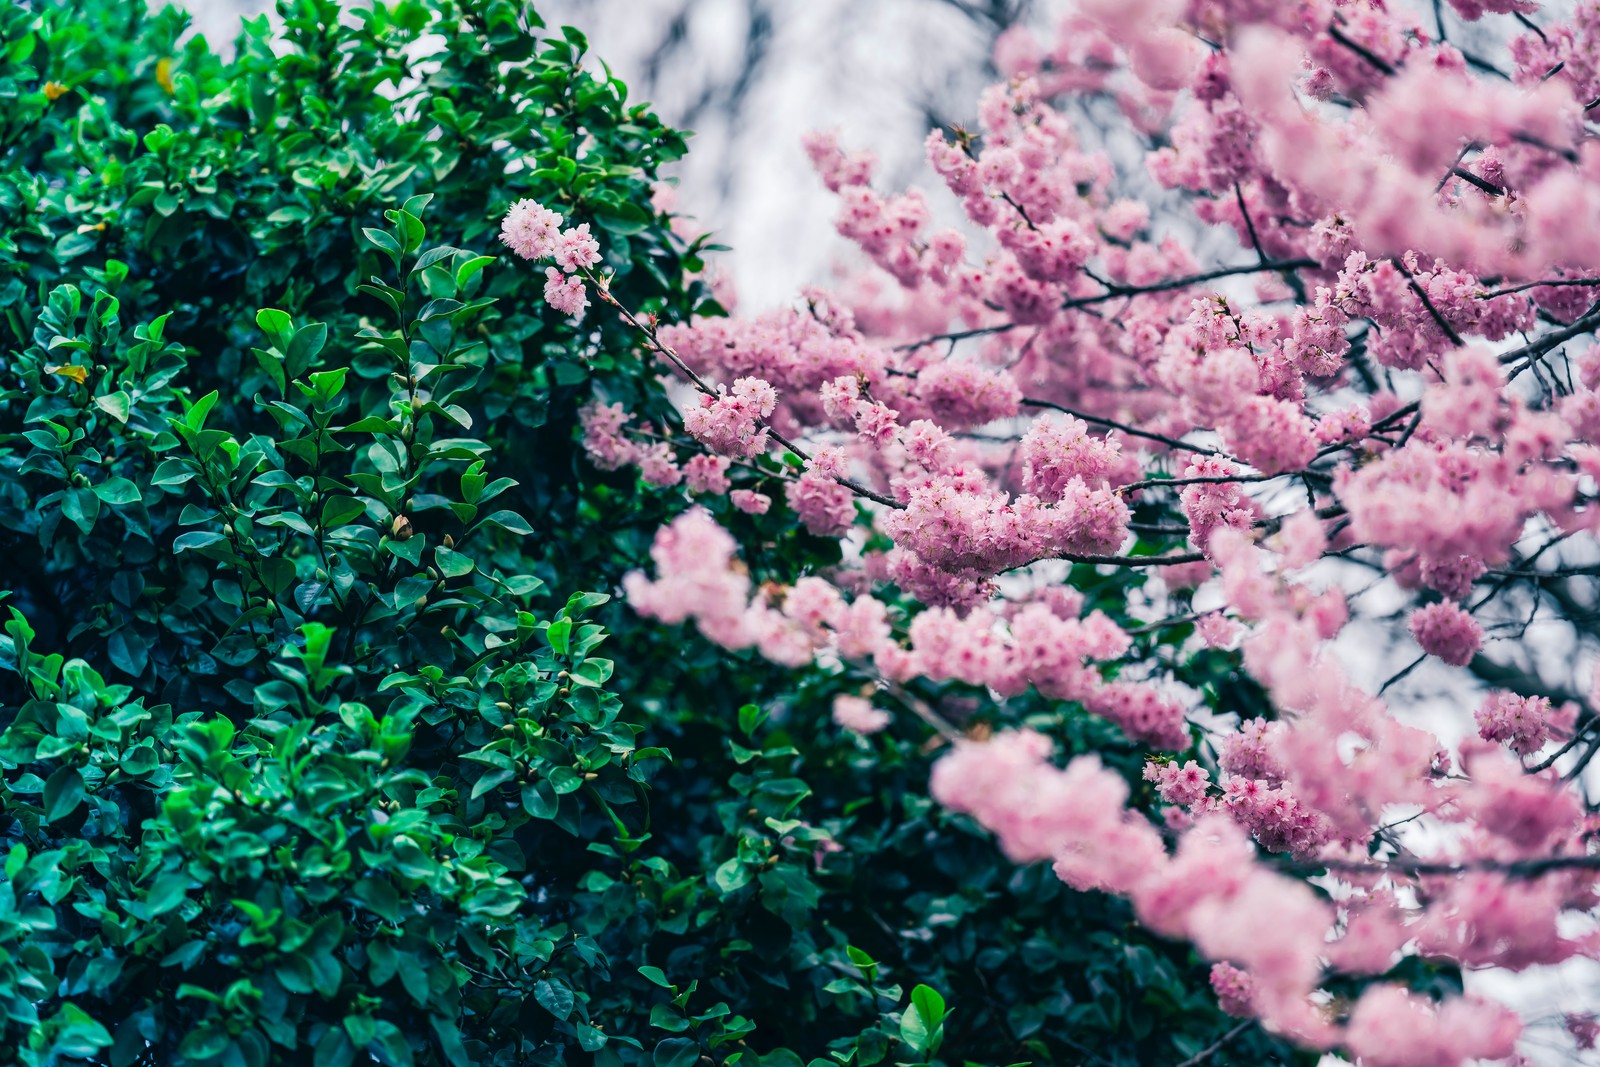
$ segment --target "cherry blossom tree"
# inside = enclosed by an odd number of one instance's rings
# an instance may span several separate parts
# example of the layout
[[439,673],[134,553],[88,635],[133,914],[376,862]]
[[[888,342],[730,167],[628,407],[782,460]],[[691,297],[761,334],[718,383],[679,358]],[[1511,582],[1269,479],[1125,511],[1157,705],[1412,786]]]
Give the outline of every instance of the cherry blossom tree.
[[[1078,0],[1051,43],[1011,29],[996,50],[1005,80],[982,95],[977,127],[934,130],[925,149],[944,191],[876,189],[872,157],[822,134],[806,150],[840,206],[835,226],[865,257],[862,269],[779,310],[667,326],[612,299],[595,241],[531,201],[507,214],[505,241],[546,272],[548,302],[575,317],[622,316],[682,401],[668,421],[597,394],[582,416],[591,461],[700,501],[657,535],[653,569],[623,583],[635,611],[793,668],[822,669],[857,687],[835,702],[835,721],[863,735],[916,715],[943,736],[932,795],[986,827],[1016,863],[1048,861],[1066,884],[1128,897],[1142,923],[1214,960],[1213,985],[1225,1009],[1298,1041],[1381,1067],[1515,1058],[1523,1019],[1475,995],[1428,998],[1389,978],[1408,957],[1514,970],[1600,954],[1598,808],[1583,774],[1600,746],[1600,690],[1590,692],[1600,557],[1600,126],[1600,1],[1549,14],[1528,0],[1449,0],[1453,20],[1500,19],[1513,39],[1504,69],[1445,40],[1445,24],[1371,0]],[[1025,695],[1080,707],[1150,754],[1139,783],[1010,709]],[[1084,132],[1086,110],[1112,107],[1145,156],[1134,174]],[[838,547],[835,564],[792,567],[765,547],[793,524]],[[1234,653],[1255,700],[1233,702],[1195,676],[1196,656]],[[1356,620],[1389,614],[1409,664],[1396,673],[1352,636]],[[1515,665],[1544,634],[1557,634],[1579,662],[1557,685]],[[936,227],[934,195],[959,203],[966,226]],[[1160,822],[1130,803],[1135,788],[1155,791]],[[985,713],[943,699],[953,686],[983,697]],[[1594,1017],[1574,1012],[1572,1035],[1592,1047]]]

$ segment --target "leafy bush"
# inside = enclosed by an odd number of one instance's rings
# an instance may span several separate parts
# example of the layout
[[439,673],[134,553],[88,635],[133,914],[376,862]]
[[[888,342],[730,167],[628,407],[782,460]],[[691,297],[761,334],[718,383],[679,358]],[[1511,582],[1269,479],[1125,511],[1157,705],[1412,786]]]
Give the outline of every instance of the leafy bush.
[[[505,0],[403,0],[345,11],[330,0],[284,0],[280,28],[249,22],[228,63],[139,0],[76,0],[0,12],[7,107],[0,129],[0,530],[9,617],[0,646],[0,797],[6,856],[0,890],[0,1059],[25,1064],[348,1064],[717,1063],[1061,1061],[1084,1053],[1118,1064],[1183,1059],[1228,1030],[1192,954],[1134,930],[1127,907],[1106,897],[1068,901],[1042,871],[1013,872],[971,823],[940,811],[926,797],[929,732],[902,726],[871,745],[822,725],[834,683],[821,673],[799,678],[611,612],[608,652],[604,592],[644,557],[649,534],[687,504],[683,494],[589,467],[574,444],[577,410],[593,393],[663,417],[671,409],[631,327],[595,310],[575,325],[544,306],[536,273],[491,259],[498,216],[511,201],[534,196],[596,227],[619,300],[667,321],[719,312],[698,276],[704,244],[683,242],[650,200],[657,169],[683,152],[683,138],[582,65],[582,35],[546,32],[532,10]],[[774,519],[758,527],[767,551],[803,569],[838,549]],[[1246,1034],[1229,1048],[1252,1063],[1293,1059],[1266,1037]]]

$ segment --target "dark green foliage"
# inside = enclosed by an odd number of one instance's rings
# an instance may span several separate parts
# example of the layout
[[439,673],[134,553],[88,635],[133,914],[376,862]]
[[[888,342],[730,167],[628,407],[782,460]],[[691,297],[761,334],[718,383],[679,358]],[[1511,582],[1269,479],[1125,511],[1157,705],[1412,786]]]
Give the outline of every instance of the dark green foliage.
[[[577,326],[544,308],[538,272],[497,256],[497,219],[512,200],[531,195],[596,228],[621,301],[671,321],[714,308],[694,274],[701,261],[649,204],[655,169],[683,152],[683,138],[582,66],[582,35],[544,29],[531,9],[509,0],[396,0],[373,8],[284,0],[281,29],[250,23],[227,64],[140,0],[9,5],[0,15],[0,606],[0,1063],[258,1067],[265,1064],[693,1064],[1178,1062],[1229,1031],[1190,952],[1140,933],[1117,901],[1067,892],[1045,869],[1013,870],[980,832],[927,800],[930,733],[911,718],[869,743],[837,732],[825,710],[845,680],[817,671],[796,677],[633,619],[601,594],[643,558],[650,534],[686,500],[586,466],[573,440],[577,408],[596,390],[647,415],[667,410],[663,391],[628,328],[596,308]],[[1038,700],[1006,709],[1135,776],[1143,754],[1102,723]],[[776,572],[826,560],[773,515],[757,524]],[[1211,1063],[1302,1062],[1252,1029]],[[974,725],[995,717],[984,693],[926,693],[930,701],[963,701]],[[1197,687],[1228,685],[1228,662],[1193,664]]]

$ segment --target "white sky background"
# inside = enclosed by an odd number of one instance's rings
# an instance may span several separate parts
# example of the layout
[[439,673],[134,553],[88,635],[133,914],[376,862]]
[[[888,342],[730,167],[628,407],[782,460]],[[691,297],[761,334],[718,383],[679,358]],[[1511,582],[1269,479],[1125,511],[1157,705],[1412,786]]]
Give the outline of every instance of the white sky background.
[[[992,79],[988,59],[996,27],[980,13],[988,9],[1026,9],[1026,22],[1050,32],[1063,0],[543,0],[537,6],[549,25],[575,24],[590,38],[592,57],[602,58],[630,88],[630,99],[651,101],[664,121],[694,130],[688,158],[676,168],[680,207],[734,251],[720,257],[719,268],[735,280],[742,312],[789,302],[803,285],[827,281],[832,264],[852,261],[849,249],[832,227],[838,202],[821,187],[800,147],[800,135],[811,129],[837,129],[845,149],[871,148],[881,160],[875,186],[885,191],[921,184],[939,220],[958,223],[959,210],[923,161],[922,141],[933,122],[972,122],[979,91]],[[1580,1059],[1558,1026],[1561,1011],[1594,1008],[1600,988],[1600,963],[1584,961],[1554,968],[1469,975],[1468,985],[1518,1007],[1534,1025],[1522,1049],[1539,1065],[1600,1063],[1600,1057]],[[1412,707],[1449,742],[1468,729],[1479,696],[1459,689],[1459,675],[1428,664],[1390,693],[1397,705]],[[1381,679],[1409,662],[1417,651],[1408,636],[1371,623],[1355,626],[1339,651],[1356,677]],[[270,9],[270,0],[183,0],[214,47],[227,48],[240,16]],[[1503,44],[1491,33],[1447,16],[1449,40],[1503,64]],[[728,89],[737,82],[753,40],[761,40],[765,55],[735,108],[727,106]],[[1555,0],[1535,19],[1546,24],[1572,8],[1574,0]],[[1431,32],[1433,0],[1410,0]],[[1549,663],[1551,678],[1575,673],[1569,656],[1566,663]],[[1568,651],[1557,638],[1540,651],[1561,657]],[[1225,256],[1235,240],[1217,240]]]
[[[815,177],[798,141],[808,129],[837,129],[846,148],[870,147],[880,157],[879,188],[899,188],[914,180],[929,185],[921,145],[930,123],[923,104],[941,106],[947,120],[969,120],[986,76],[991,34],[951,4],[935,0],[711,0],[555,0],[540,6],[550,23],[571,22],[585,30],[595,50],[634,90],[652,101],[666,121],[686,121],[695,131],[689,156],[679,170],[680,205],[736,251],[725,259],[745,304],[753,309],[787,301],[804,284],[823,280],[844,246],[832,228],[837,203]],[[737,78],[753,16],[759,8],[772,14],[766,66],[737,114],[713,108],[694,114],[694,101],[708,79],[725,83]],[[646,90],[641,76],[663,32],[648,14],[666,18],[687,9],[686,44]]]

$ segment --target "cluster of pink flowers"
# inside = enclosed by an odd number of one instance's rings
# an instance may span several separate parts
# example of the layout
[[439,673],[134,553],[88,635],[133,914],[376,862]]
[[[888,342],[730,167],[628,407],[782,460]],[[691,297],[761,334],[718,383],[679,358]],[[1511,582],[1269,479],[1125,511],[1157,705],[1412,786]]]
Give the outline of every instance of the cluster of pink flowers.
[[[1075,887],[1104,889],[1131,896],[1142,921],[1160,932],[1189,937],[1207,954],[1227,964],[1213,971],[1213,980],[1230,1011],[1258,1016],[1307,1042],[1325,1046],[1338,1040],[1373,1049],[1375,1035],[1400,1011],[1411,1013],[1403,990],[1378,985],[1363,996],[1342,1034],[1305,999],[1316,983],[1337,915],[1303,884],[1255,864],[1247,843],[1226,819],[1205,818],[1186,834],[1176,853],[1169,856],[1155,828],[1126,809],[1127,784],[1090,757],[1079,757],[1061,771],[1048,762],[1053,745],[1038,735],[1023,731],[998,736],[985,744],[962,742],[934,768],[930,787],[940,803],[973,816],[996,834],[1003,849],[1017,862],[1053,858],[1058,875]],[[1453,1056],[1504,1056],[1519,1030],[1515,1016],[1503,1010],[1479,1011],[1488,1019],[1454,1039]],[[1182,768],[1167,776],[1182,789],[1188,776]]]
[[777,403],[777,393],[770,384],[757,378],[740,378],[735,381],[731,392],[723,390],[714,396],[703,396],[698,406],[691,407],[683,416],[684,428],[709,449],[722,455],[740,457],[763,454],[768,448],[768,433],[761,421],[771,415]]
[[[1256,777],[1246,773],[1224,774],[1217,783],[1217,791],[1213,793],[1210,772],[1192,760],[1185,763],[1151,761],[1145,765],[1144,778],[1154,783],[1161,800],[1174,807],[1168,810],[1168,823],[1180,827],[1191,825],[1194,819],[1216,812],[1226,812],[1268,852],[1289,852],[1300,857],[1313,855],[1332,838],[1330,823],[1316,810],[1298,801],[1288,787],[1273,777]],[[1265,770],[1252,760],[1237,760],[1249,770]],[[1225,758],[1225,766],[1235,762]]]
[[868,736],[886,729],[892,720],[889,712],[873,706],[870,700],[857,696],[842,694],[835,698],[832,707],[832,719],[842,728],[859,735]]
[[1226,1014],[1249,1019],[1256,1014],[1253,1005],[1254,981],[1247,973],[1226,962],[1214,964],[1210,974],[1210,983],[1218,998],[1219,1005]]
[[1506,691],[1497,691],[1490,694],[1474,714],[1480,737],[1488,741],[1505,743],[1518,754],[1525,755],[1537,752],[1551,736],[1552,727],[1570,729],[1574,709],[1555,709],[1547,697],[1522,696]]
[[[786,591],[754,587],[736,553],[733,539],[703,511],[691,510],[658,532],[651,552],[657,576],[631,573],[623,584],[634,610],[672,625],[692,620],[708,638],[731,648],[757,647],[768,657],[790,665],[837,657],[867,666],[884,679],[903,681],[919,677],[956,681],[1014,696],[1030,688],[1051,699],[1073,701],[1119,726],[1130,738],[1164,749],[1181,749],[1190,743],[1185,704],[1153,683],[1105,679],[1095,664],[1115,660],[1129,648],[1130,637],[1101,612],[1079,618],[1072,603],[1028,603],[1006,619],[985,608],[959,614],[941,607],[916,614],[903,641],[891,629],[887,604],[865,593],[848,600],[835,586],[817,577],[802,578]],[[869,720],[861,704],[846,702],[841,724],[853,729]]]
[[574,318],[579,317],[590,304],[579,271],[592,269],[600,263],[599,243],[591,234],[588,222],[563,230],[563,217],[533,199],[516,201],[508,210],[502,222],[501,239],[517,256],[529,260],[554,259],[557,265],[545,269],[544,299],[550,306]]
[[1453,602],[1444,601],[1423,606],[1412,613],[1409,623],[1410,630],[1424,651],[1453,666],[1465,666],[1483,645],[1484,629],[1471,614]]
[[[685,401],[677,425],[651,426],[598,399],[582,413],[590,458],[725,514],[775,512],[841,544],[839,564],[819,574],[746,573],[738,548],[707,511],[690,511],[657,537],[653,575],[630,574],[624,588],[637,611],[670,623],[691,621],[714,642],[839,675],[841,685],[961,682],[992,701],[1003,723],[1026,691],[1104,717],[1136,744],[1179,754],[1146,764],[1166,825],[1132,814],[1127,780],[1089,757],[1055,768],[1049,739],[1021,729],[958,744],[933,770],[938,800],[979,820],[1017,861],[1049,860],[1069,884],[1127,895],[1142,921],[1217,960],[1212,982],[1225,1007],[1320,1048],[1339,1046],[1370,1064],[1453,1064],[1512,1054],[1519,1023],[1508,1011],[1464,997],[1434,1004],[1377,984],[1342,1014],[1317,1007],[1326,973],[1382,974],[1407,951],[1502,968],[1600,955],[1600,938],[1571,936],[1563,922],[1595,908],[1597,880],[1583,865],[1515,866],[1585,856],[1595,829],[1570,778],[1597,747],[1575,743],[1600,710],[1496,691],[1476,711],[1477,736],[1450,746],[1412,714],[1417,689],[1451,672],[1462,686],[1532,624],[1562,621],[1578,633],[1600,516],[1600,348],[1579,351],[1600,320],[1600,142],[1583,116],[1600,91],[1600,0],[1514,36],[1509,79],[1491,79],[1405,6],[1360,0],[1077,0],[1054,43],[1008,32],[995,56],[1005,79],[981,97],[974,133],[932,133],[923,147],[942,191],[876,189],[873,159],[821,134],[805,145],[866,268],[783,309],[662,326],[655,337],[709,386]],[[1091,93],[1159,143],[1145,167],[1189,211],[1187,230],[1128,198],[1121,165],[1083,136],[1059,97]],[[1271,703],[1270,718],[1205,717],[1178,664],[1200,650],[1232,657]],[[551,284],[570,286],[599,253],[551,212],[524,202],[507,215],[505,239],[521,255],[555,260]],[[1402,619],[1433,667],[1386,677],[1351,648],[1352,615],[1366,623]],[[839,726],[865,735],[887,721],[867,698],[843,695],[832,708]],[[1331,899],[1256,861],[1264,852],[1339,884]],[[1528,11],[1522,0],[1451,0],[1463,19]],[[1237,235],[1231,255],[1179,238],[1199,222]],[[950,195],[966,228],[935,229],[934,196]],[[1062,588],[1063,574],[1095,583],[1095,611]],[[1511,617],[1502,593],[1527,590],[1534,615]],[[756,461],[783,440],[802,453],[784,465]]]

